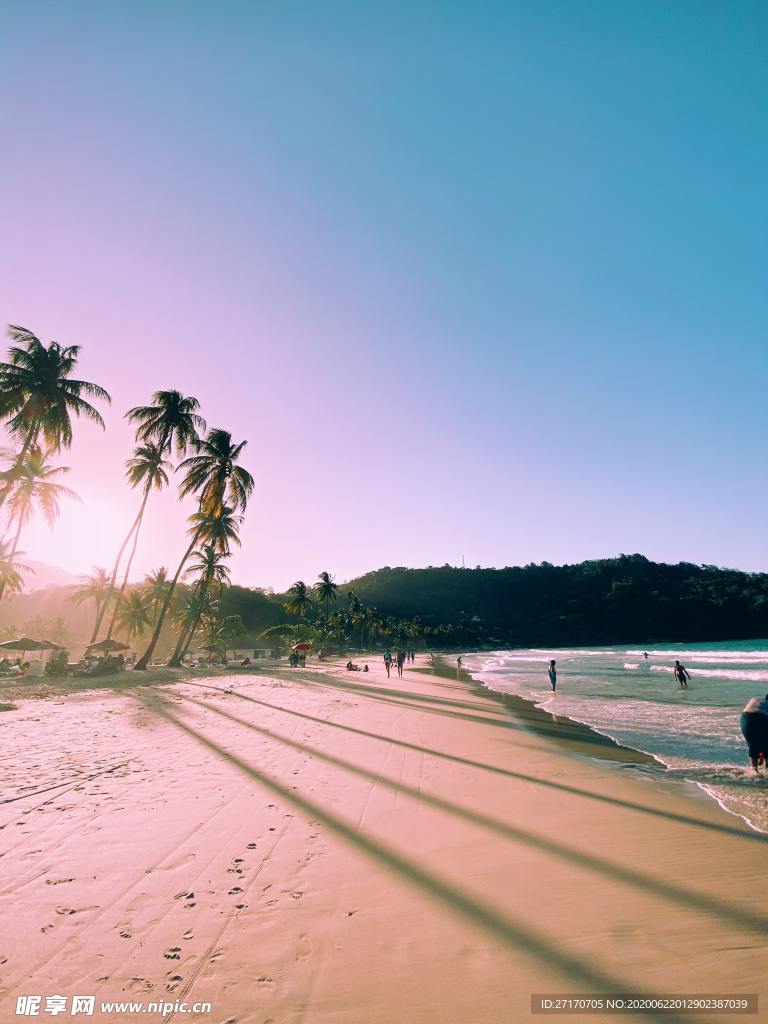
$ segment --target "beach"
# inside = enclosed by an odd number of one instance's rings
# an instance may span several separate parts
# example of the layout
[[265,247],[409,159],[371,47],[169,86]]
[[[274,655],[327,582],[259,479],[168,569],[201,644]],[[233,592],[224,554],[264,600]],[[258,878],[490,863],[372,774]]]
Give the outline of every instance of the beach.
[[[15,1020],[17,996],[95,996],[95,1020],[146,1021],[150,1002],[179,1004],[154,1018],[237,1024],[499,1024],[529,1017],[532,994],[759,994],[765,971],[768,915],[761,909],[767,840],[686,782],[671,780],[651,758],[625,749],[584,726],[484,692],[466,673],[434,674],[423,656],[399,678],[371,657],[369,673],[350,673],[337,663],[125,686],[24,700],[0,717],[5,782],[0,809],[2,865],[0,975],[0,1022]],[[665,1020],[729,1020],[728,1013],[646,1015]],[[105,1002],[136,1004],[101,1013]],[[597,1011],[579,1020],[612,1019]]]

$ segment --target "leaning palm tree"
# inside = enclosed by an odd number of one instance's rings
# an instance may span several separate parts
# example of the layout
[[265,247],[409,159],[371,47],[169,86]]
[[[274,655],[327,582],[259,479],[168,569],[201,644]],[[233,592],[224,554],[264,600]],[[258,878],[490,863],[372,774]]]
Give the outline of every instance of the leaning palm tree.
[[[139,511],[118,551],[111,578],[110,591],[113,592],[123,555],[132,536],[133,545],[120,594],[124,593],[149,495],[153,488],[160,489],[169,483],[165,470],[169,465],[162,457],[175,448],[178,457],[184,456],[189,448],[199,442],[199,432],[206,429],[205,420],[198,414],[199,402],[196,398],[182,395],[178,390],[156,391],[152,399],[154,404],[132,408],[124,416],[136,427],[136,439],[139,443],[132,459],[128,461],[126,475],[132,487],[143,487],[143,493]],[[108,633],[110,637],[115,623],[114,615]]]
[[284,605],[285,610],[290,614],[297,615],[303,621],[312,602],[311,592],[304,581],[297,581],[288,589],[288,599]]
[[219,588],[216,595],[219,599],[223,590],[230,582],[229,567],[224,563],[230,552],[210,543],[203,546],[191,556],[196,559],[185,571],[187,575],[196,575],[197,578],[193,586],[193,597],[197,599],[197,604],[185,624],[179,636],[175,650],[168,664],[172,666],[178,666],[185,651],[191,641],[203,615],[207,610],[206,602],[214,596],[214,588]]
[[149,647],[134,668],[145,670],[157,644],[175,587],[189,557],[196,546],[203,541],[213,544],[223,551],[229,551],[229,542],[240,543],[237,532],[242,519],[236,513],[244,511],[254,486],[253,476],[237,463],[247,443],[233,444],[230,433],[214,427],[208,433],[205,440],[195,443],[196,454],[179,465],[178,469],[186,472],[179,489],[180,499],[194,492],[198,499],[198,511],[190,519],[190,543],[181,560],[164,602]]
[[200,511],[190,516],[188,534],[191,539],[173,578],[157,619],[152,637],[147,649],[134,667],[137,671],[146,669],[157,645],[168,610],[179,579],[190,556],[197,545],[202,542],[210,544],[221,552],[228,553],[232,544],[240,545],[238,530],[243,518],[235,514],[231,508],[223,505],[217,514],[208,514]]
[[112,636],[121,602],[123,598],[136,551],[140,532],[147,503],[152,490],[162,490],[169,483],[168,472],[171,463],[163,459],[163,452],[159,445],[149,442],[134,449],[134,456],[126,462],[126,478],[133,488],[142,487],[143,494],[138,513],[118,553],[110,583],[110,592],[114,591],[115,577],[126,546],[133,535],[133,542],[126,566],[121,586],[107,633],[108,638]]
[[146,627],[151,624],[149,607],[144,596],[140,591],[132,590],[127,596],[122,604],[118,618],[119,627],[125,631],[126,640],[130,644],[135,637],[143,635]]
[[166,596],[170,585],[170,581],[168,577],[168,571],[166,567],[160,567],[159,569],[146,575],[144,580],[143,591],[152,607],[152,622],[153,626],[156,624],[159,608]]
[[323,605],[333,604],[337,599],[338,585],[334,582],[334,578],[326,571],[322,571],[318,577],[318,582],[314,584],[313,589],[317,596],[318,601]]
[[94,602],[96,613],[94,629],[92,633],[90,643],[95,643],[98,629],[98,624],[101,620],[102,606],[108,603],[110,595],[109,576],[105,568],[94,566],[91,575],[82,577],[83,582],[77,586],[68,599],[72,602],[79,605],[90,600]]
[[[9,324],[8,334],[15,344],[10,347],[7,362],[0,362],[0,417],[9,433],[20,444],[16,464],[20,467],[29,451],[43,443],[51,451],[57,452],[72,445],[72,416],[83,417],[104,428],[102,416],[86,398],[110,402],[110,395],[98,385],[70,377],[77,364],[80,349],[78,345],[62,346],[53,341],[47,347],[29,329]],[[12,484],[6,480],[0,487],[0,504],[8,497]]]
[[[54,467],[46,461],[49,454],[36,447],[29,450],[20,464],[10,471],[14,478],[7,504],[9,512],[9,525],[15,528],[9,557],[12,562],[18,551],[21,532],[32,516],[36,505],[40,508],[49,526],[53,526],[59,515],[59,500],[65,497],[80,500],[75,491],[57,482],[56,478],[69,472],[69,467]],[[6,589],[0,579],[0,600]],[[0,473],[0,479],[5,477],[6,473]]]

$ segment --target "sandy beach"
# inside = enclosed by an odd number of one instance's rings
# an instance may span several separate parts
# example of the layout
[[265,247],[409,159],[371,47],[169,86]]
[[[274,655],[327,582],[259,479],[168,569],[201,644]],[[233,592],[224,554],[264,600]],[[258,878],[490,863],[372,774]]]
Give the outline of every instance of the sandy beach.
[[[765,973],[768,919],[761,906],[767,842],[688,784],[668,780],[658,767],[580,726],[480,692],[470,678],[435,675],[421,657],[400,679],[372,658],[370,674],[348,673],[338,664],[97,690],[13,702],[18,709],[0,715],[4,780],[0,810],[1,890],[0,1021],[15,1021],[17,995],[96,996],[95,1020],[146,1021],[150,1002],[211,1003],[211,1010],[160,1012],[153,1019],[241,1024],[497,1024],[529,1018],[532,993],[759,994]],[[729,1015],[679,1013],[657,1019],[727,1020]],[[135,1002],[136,1007],[100,1013],[105,1002]],[[613,1019],[598,1012],[580,1020]]]

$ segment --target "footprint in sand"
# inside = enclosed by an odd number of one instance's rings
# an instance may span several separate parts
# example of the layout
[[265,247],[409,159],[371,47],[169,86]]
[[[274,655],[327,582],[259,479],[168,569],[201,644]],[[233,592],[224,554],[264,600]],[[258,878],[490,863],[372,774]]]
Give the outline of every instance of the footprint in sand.
[[294,899],[298,900],[302,898],[304,894],[303,891],[298,891],[291,893],[291,897]]
[[164,958],[172,960],[180,960],[181,948],[179,947],[170,947],[164,954]]
[[193,931],[189,930],[181,937],[185,940],[191,940],[193,937]]
[[257,842],[253,842],[248,844],[247,849],[256,849],[257,847]]
[[76,879],[72,878],[67,878],[65,879],[47,879],[45,884],[50,885],[57,885],[69,883],[73,882]]
[[242,910],[247,909],[248,905],[244,903],[241,903],[236,905],[235,909],[240,910]]
[[122,929],[119,934],[121,938],[128,939],[132,937],[131,931],[127,929]]
[[153,984],[146,979],[134,976],[125,987],[129,991],[133,991],[148,992],[153,988]]
[[57,907],[55,910],[56,914],[61,915],[72,915],[78,912],[74,909],[65,907]]
[[184,904],[184,909],[194,908],[196,905],[195,901]]
[[233,888],[229,890],[228,894],[231,895],[235,895],[240,893],[243,891],[241,887],[233,887]]

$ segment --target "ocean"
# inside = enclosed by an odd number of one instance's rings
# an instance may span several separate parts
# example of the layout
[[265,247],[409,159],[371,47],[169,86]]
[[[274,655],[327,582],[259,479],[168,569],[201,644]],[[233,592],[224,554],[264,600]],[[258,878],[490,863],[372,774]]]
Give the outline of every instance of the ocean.
[[[768,694],[768,640],[697,644],[629,645],[595,648],[510,650],[465,655],[464,664],[474,677],[489,688],[526,698],[545,710],[561,714],[585,724],[626,746],[649,753],[666,766],[669,773],[697,784],[725,808],[745,819],[753,828],[768,833],[768,780],[757,779],[748,764],[746,747],[739,728],[740,713],[749,698]],[[688,691],[679,688],[672,674],[672,662],[678,658],[691,674]],[[547,676],[548,659],[556,658],[558,674],[557,693],[552,693]]]

